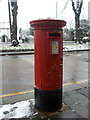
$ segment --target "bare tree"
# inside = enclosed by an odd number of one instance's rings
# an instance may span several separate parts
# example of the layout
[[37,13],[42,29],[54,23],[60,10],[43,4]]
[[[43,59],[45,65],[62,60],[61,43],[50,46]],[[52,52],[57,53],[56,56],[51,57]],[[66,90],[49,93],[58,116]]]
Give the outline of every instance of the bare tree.
[[75,35],[76,39],[75,42],[79,42],[80,44],[80,17],[81,9],[83,4],[83,0],[79,1],[80,0],[77,0],[76,4],[76,8],[75,9],[75,4],[73,0],[71,0],[74,13],[75,13]]
[[[18,6],[17,6],[17,0],[10,0],[10,1],[8,0],[8,8],[9,8],[9,22],[10,22],[10,33],[11,33],[11,41],[13,46],[17,46],[19,43],[17,39],[17,10],[18,10]],[[11,12],[12,12],[12,17],[11,17]],[[10,2],[10,1],[12,1]],[[11,18],[12,18],[12,19]],[[11,22],[12,22],[12,23]]]
[[11,0],[11,4],[12,14],[13,18],[12,16],[13,19],[12,22],[12,44],[15,46],[17,46],[19,43],[17,39],[17,11],[18,7],[17,4],[17,0]]
[[9,17],[10,29],[10,35],[12,41],[12,32],[11,19],[11,10],[10,5],[10,1],[8,0],[8,5]]

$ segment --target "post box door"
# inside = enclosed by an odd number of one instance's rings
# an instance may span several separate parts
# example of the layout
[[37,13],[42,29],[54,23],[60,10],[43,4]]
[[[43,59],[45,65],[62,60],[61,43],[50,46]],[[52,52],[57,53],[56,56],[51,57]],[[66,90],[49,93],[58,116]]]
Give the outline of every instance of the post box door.
[[55,33],[57,32],[48,32],[47,35],[47,39],[48,37],[47,42],[48,46],[47,55],[47,60],[48,58],[47,62],[48,60],[47,67],[48,67],[47,70],[46,76],[47,76],[45,80],[42,81],[42,88],[45,90],[54,90],[60,88],[62,83],[61,76],[62,73],[60,71],[62,70],[59,70],[63,68],[60,67],[62,54],[61,52],[63,51],[60,51],[61,43],[61,33],[59,32]]

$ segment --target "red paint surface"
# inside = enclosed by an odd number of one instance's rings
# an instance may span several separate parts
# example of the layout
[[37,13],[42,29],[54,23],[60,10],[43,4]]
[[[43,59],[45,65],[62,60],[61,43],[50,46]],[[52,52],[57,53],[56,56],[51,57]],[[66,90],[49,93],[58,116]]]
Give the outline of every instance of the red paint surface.
[[[60,88],[62,88],[63,71],[63,32],[62,27],[64,27],[66,23],[65,21],[48,19],[43,19],[45,20],[37,20],[30,22],[31,26],[34,27],[34,33],[35,49],[35,87],[40,89],[43,90],[56,90]],[[59,49],[59,54],[52,54],[52,46],[51,44],[53,40],[59,42],[59,46],[58,51]],[[53,36],[53,34],[58,34],[56,33],[60,34],[60,38],[59,36]],[[49,36],[49,34],[52,34],[52,36]]]

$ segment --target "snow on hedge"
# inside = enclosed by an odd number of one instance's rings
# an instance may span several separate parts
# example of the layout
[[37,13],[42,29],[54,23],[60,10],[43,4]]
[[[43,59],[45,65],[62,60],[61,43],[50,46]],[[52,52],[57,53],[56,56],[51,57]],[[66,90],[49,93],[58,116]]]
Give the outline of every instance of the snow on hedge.
[[[63,45],[63,49],[64,51],[73,50],[78,50],[89,49],[90,47],[88,44],[74,44],[76,43],[69,45]],[[32,44],[33,45],[25,46],[21,46],[15,47],[11,46],[7,45],[9,46],[4,46],[0,47],[0,50],[29,50],[34,49],[34,45]]]

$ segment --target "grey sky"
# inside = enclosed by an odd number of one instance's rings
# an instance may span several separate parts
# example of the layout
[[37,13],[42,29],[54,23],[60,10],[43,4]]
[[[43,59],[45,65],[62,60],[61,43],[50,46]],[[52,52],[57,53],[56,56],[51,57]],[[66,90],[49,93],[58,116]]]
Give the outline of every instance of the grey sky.
[[[18,25],[19,29],[21,27],[27,29],[25,28],[29,28],[29,22],[32,20],[51,17],[52,18],[56,18],[56,0],[17,0],[18,2]],[[69,0],[57,0],[58,4],[58,19],[62,19],[68,22],[67,26],[69,26],[73,27],[74,25],[74,13],[72,9],[71,1],[70,0],[66,8],[61,15],[61,12],[63,9],[65,5],[65,3]],[[8,0],[0,0],[0,22],[7,22],[9,21],[8,16],[8,3],[7,5]],[[88,19],[88,3],[90,0],[83,0],[83,5],[81,15],[81,17],[79,18],[84,19]]]

